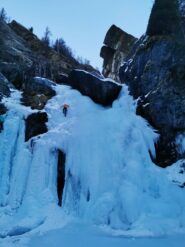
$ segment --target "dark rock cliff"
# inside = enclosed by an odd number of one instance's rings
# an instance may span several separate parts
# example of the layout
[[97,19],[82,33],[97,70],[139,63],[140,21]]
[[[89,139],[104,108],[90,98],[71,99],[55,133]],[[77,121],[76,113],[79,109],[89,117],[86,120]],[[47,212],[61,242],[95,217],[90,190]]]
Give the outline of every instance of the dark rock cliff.
[[120,68],[120,77],[122,82],[128,84],[131,93],[135,98],[139,98],[138,113],[147,119],[160,133],[160,138],[156,146],[157,156],[155,160],[157,164],[164,166],[170,165],[178,159],[184,157],[184,154],[179,154],[176,142],[177,135],[185,133],[185,48],[185,44],[181,14],[178,7],[178,1],[174,0],[156,0],[153,7],[147,29],[147,35],[141,38],[140,41],[126,63]]

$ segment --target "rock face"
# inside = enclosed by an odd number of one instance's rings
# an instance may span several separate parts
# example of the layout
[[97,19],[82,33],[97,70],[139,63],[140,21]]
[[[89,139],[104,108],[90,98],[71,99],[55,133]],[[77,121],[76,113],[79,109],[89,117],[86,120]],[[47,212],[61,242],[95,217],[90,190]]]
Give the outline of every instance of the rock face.
[[[141,38],[136,47],[134,53],[130,56],[128,60],[120,69],[120,77],[122,82],[128,84],[131,94],[136,98],[140,98],[138,109],[138,113],[147,119],[153,127],[157,129],[161,135],[156,147],[157,155],[155,162],[163,167],[171,164],[178,159],[185,156],[183,154],[178,152],[177,149],[176,139],[179,134],[185,133],[185,48],[185,42],[181,25],[180,13],[178,9],[176,1],[158,1],[156,0],[151,14],[147,30],[148,36]],[[176,12],[170,16],[175,16],[172,21],[165,22],[165,17],[167,18],[168,11],[171,7],[172,2],[174,3],[174,7],[169,11]],[[159,27],[159,19],[155,17],[158,16],[158,10],[163,12],[162,24]],[[164,9],[159,5],[166,3]],[[174,28],[174,23],[176,23],[176,28]],[[161,30],[162,26],[165,30]]]
[[136,41],[137,39],[131,35],[130,35],[114,25],[112,25],[108,31],[105,38],[104,43],[104,45],[101,50],[100,55],[104,60],[103,67],[103,74],[105,77],[109,77],[117,81],[119,81],[119,69],[121,65],[126,58],[130,51],[133,45]]
[[36,109],[40,110],[43,109],[48,100],[54,96],[56,94],[54,89],[55,83],[45,78],[35,77],[24,83],[23,88],[23,96],[22,100],[23,104],[27,106],[31,106],[32,109]]
[[32,65],[34,58],[32,54],[30,49],[26,46],[26,44],[22,38],[16,35],[6,23],[1,20],[0,21],[0,70],[7,79],[19,88],[22,80],[26,77],[25,73]]
[[180,13],[182,25],[182,27],[185,35],[185,0],[178,0]]
[[163,35],[161,36],[167,35],[174,36],[178,39],[181,35],[182,37],[181,15],[178,0],[155,0],[150,17],[147,29],[146,34],[150,36],[158,36]]
[[86,69],[89,71],[96,71],[92,66],[80,64],[75,58],[65,55],[60,54],[50,47],[46,46],[40,39],[29,30],[20,24],[13,20],[10,24],[5,23],[4,21],[0,20],[0,71],[8,80],[14,84],[16,88],[20,89],[22,88],[22,84],[31,78],[36,76],[43,77],[50,79],[57,82],[61,82],[60,79],[65,78],[62,75],[66,77],[70,72],[73,68]]
[[110,80],[102,79],[92,74],[79,70],[74,70],[70,73],[69,78],[69,83],[73,88],[78,90],[84,95],[88,96],[95,102],[101,104],[105,106],[111,105],[113,102],[118,96],[121,90],[122,86]]
[[0,100],[1,100],[3,96],[8,96],[6,97],[10,96],[10,90],[9,86],[10,84],[6,78],[0,73]]
[[46,123],[48,120],[47,113],[43,112],[37,112],[39,113],[34,113],[29,116],[28,117],[25,121],[26,125],[25,136],[25,141],[27,141],[31,138],[47,132],[47,128]]
[[[1,115],[5,114],[7,111],[7,109],[3,103],[1,103],[2,98],[5,96],[5,97],[9,97],[10,95],[10,89],[12,86],[10,82],[0,73],[0,117],[1,119]],[[2,129],[2,122],[0,119],[0,129]]]

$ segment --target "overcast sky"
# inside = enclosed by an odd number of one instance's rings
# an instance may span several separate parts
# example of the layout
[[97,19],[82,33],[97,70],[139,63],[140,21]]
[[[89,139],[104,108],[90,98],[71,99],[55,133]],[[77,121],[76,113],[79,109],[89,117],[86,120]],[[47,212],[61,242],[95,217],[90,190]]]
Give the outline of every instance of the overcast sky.
[[81,56],[90,60],[92,65],[101,68],[102,62],[99,56],[99,54],[104,38],[107,31],[112,24],[117,25],[125,31],[137,37],[141,36],[145,32],[147,24],[153,1],[154,0],[73,0],[0,0],[0,7],[4,7],[11,18],[16,20],[27,27],[33,26],[35,33],[40,37],[42,36],[47,25],[49,27],[52,33],[52,39],[56,39],[58,37],[62,37],[73,50],[75,54]]

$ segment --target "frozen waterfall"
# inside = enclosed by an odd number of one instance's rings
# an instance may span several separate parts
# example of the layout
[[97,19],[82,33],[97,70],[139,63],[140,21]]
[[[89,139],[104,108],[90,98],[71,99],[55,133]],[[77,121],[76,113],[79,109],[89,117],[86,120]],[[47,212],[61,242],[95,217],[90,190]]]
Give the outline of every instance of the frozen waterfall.
[[[32,138],[25,143],[25,118],[30,114],[36,111],[20,104],[20,93],[15,90],[10,98],[3,99],[9,111],[4,117],[3,129],[0,135],[0,236],[23,234],[37,227],[43,227],[53,219],[53,227],[60,224],[64,215],[76,217],[86,222],[101,225],[105,225],[115,229],[120,229],[127,232],[142,231],[149,234],[155,233],[159,234],[183,229],[185,225],[185,216],[184,193],[180,188],[168,181],[165,170],[157,167],[152,163],[149,151],[154,157],[155,153],[154,143],[157,135],[145,120],[135,114],[135,103],[124,86],[119,98],[114,102],[112,107],[105,108],[94,103],[91,99],[68,87],[59,85],[55,87],[57,95],[48,102],[44,110],[48,116],[48,132]],[[59,149],[66,154],[65,166],[65,182],[62,200],[62,208],[58,207],[57,184],[57,166]],[[61,107],[65,103],[71,105],[66,118],[63,114]]]

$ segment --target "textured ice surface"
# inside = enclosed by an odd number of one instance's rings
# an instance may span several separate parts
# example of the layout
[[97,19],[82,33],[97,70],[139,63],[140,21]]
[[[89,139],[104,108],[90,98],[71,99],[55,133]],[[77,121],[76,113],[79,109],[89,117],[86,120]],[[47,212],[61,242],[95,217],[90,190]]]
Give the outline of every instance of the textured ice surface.
[[[167,179],[167,171],[157,167],[152,163],[149,152],[155,156],[154,143],[157,136],[145,120],[135,114],[135,103],[129,95],[126,86],[122,91],[118,100],[114,102],[112,108],[105,108],[96,104],[87,97],[83,96],[77,91],[65,86],[56,86],[57,95],[51,99],[45,107],[49,120],[47,133],[34,137],[25,144],[24,139],[24,120],[26,116],[33,112],[30,108],[21,106],[19,102],[20,94],[15,90],[10,99],[5,99],[6,106],[10,109],[8,114],[4,118],[4,129],[0,134],[0,233],[2,237],[16,235],[22,235],[27,236],[31,230],[43,232],[60,227],[68,221],[66,218],[73,216],[88,224],[103,225],[129,236],[141,236],[146,235],[151,236],[167,234],[177,231],[184,231],[185,219],[184,191]],[[57,206],[58,199],[56,186],[57,178],[57,152],[58,148],[66,153],[65,176],[65,183],[62,209]],[[62,112],[62,106],[65,102],[70,106],[66,118]]]

